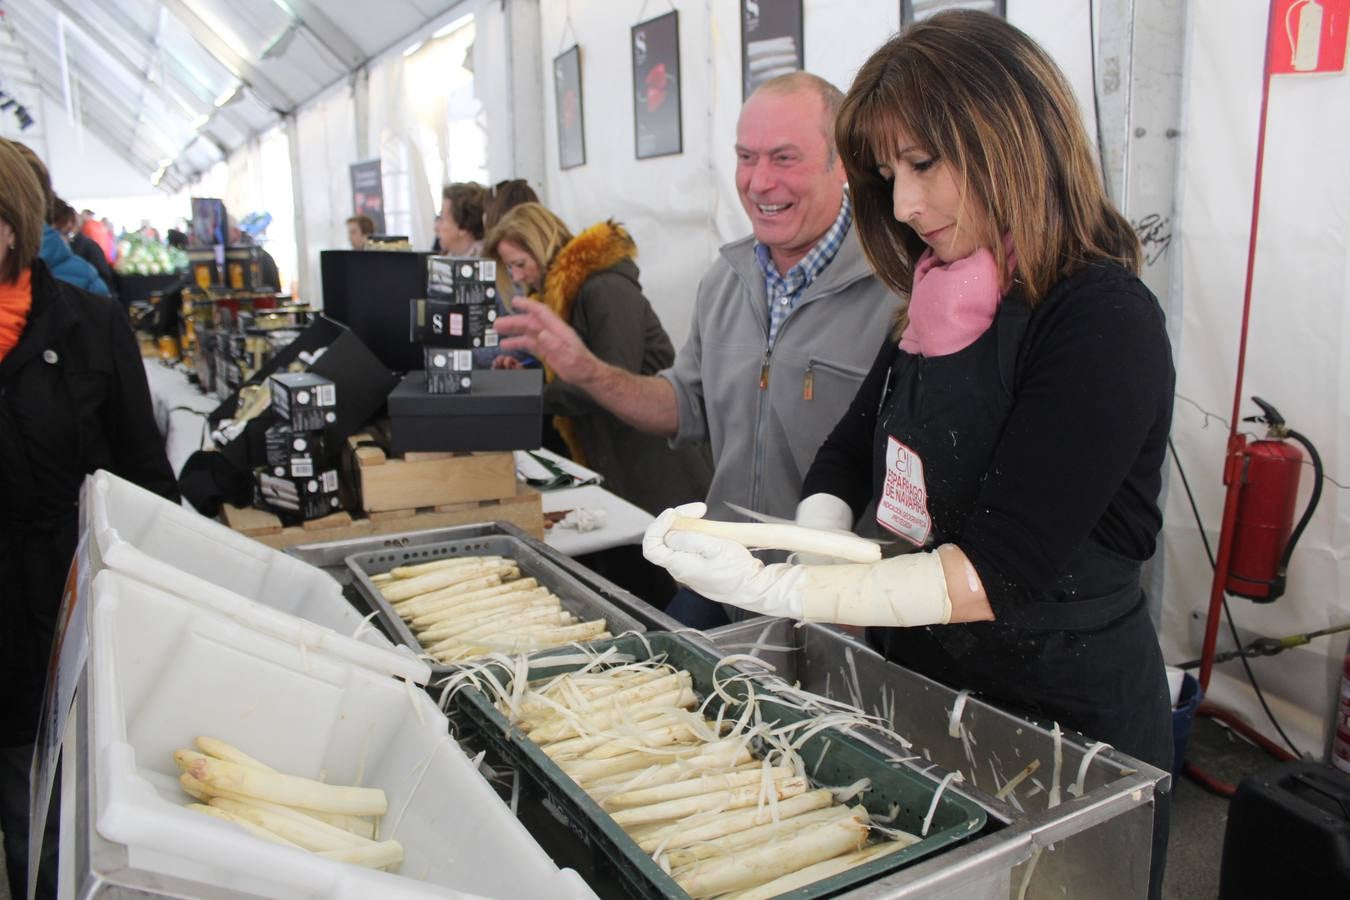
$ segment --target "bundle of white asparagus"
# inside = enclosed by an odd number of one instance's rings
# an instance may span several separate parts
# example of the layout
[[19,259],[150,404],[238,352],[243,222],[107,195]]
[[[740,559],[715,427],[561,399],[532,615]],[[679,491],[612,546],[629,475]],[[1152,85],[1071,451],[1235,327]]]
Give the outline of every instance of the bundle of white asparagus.
[[[735,722],[720,713],[706,717],[714,697],[701,704],[687,672],[665,665],[637,663],[597,671],[586,669],[502,698],[500,705],[516,724],[614,819],[692,897],[768,898],[833,875],[918,842],[915,836],[878,826],[862,805],[848,806],[830,788],[812,787],[791,737],[802,737],[816,725],[811,719],[785,729],[750,720],[755,706],[749,702]],[[768,750],[757,760],[751,749]]]
[[387,813],[387,799],[382,789],[334,785],[281,773],[228,744],[214,738],[199,736],[195,742],[197,750],[183,749],[174,752],[174,760],[183,771],[179,780],[184,792],[197,801],[187,808],[232,822],[258,837],[298,849],[308,850],[328,859],[382,869],[402,862],[405,853],[399,841],[378,839],[375,818]]
[[462,663],[490,653],[518,653],[611,637],[604,619],[581,621],[562,608],[560,599],[532,578],[523,577],[515,561],[498,556],[465,556],[397,568],[371,579],[412,631],[427,654],[443,664]]

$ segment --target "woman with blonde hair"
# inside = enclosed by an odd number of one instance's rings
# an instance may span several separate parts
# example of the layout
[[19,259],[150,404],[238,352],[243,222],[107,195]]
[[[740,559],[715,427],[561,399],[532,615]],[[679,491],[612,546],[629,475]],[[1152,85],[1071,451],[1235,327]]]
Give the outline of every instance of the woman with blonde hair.
[[[557,216],[538,203],[525,203],[509,210],[487,237],[483,255],[497,261],[500,294],[509,297],[516,286],[571,324],[591,352],[613,366],[650,376],[674,363],[674,347],[641,288],[635,259],[637,247],[625,229],[613,221],[602,222],[575,236]],[[558,378],[545,367],[544,413],[552,416],[573,458],[603,475],[608,489],[650,512],[705,496],[711,474],[710,461],[700,447],[672,450],[664,439],[635,430],[595,403],[586,392]],[[498,356],[495,367],[516,367],[520,363],[509,356]]]
[[[11,897],[28,896],[29,777],[48,663],[63,587],[77,545],[79,494],[85,475],[104,468],[176,501],[179,495],[153,414],[139,348],[124,310],[115,302],[56,279],[40,257],[48,202],[30,159],[12,142],[0,140],[0,584],[0,678],[0,816]],[[47,870],[55,849],[55,816],[51,816],[37,883],[39,897],[55,896],[55,872]]]
[[[863,247],[878,276],[907,301],[855,398],[817,455],[804,483],[797,521],[819,527],[877,529],[913,551],[864,565],[762,565],[736,544],[670,528],[671,513],[658,518],[645,539],[646,555],[704,596],[771,615],[866,626],[868,640],[895,662],[1024,714],[1071,728],[1167,771],[1173,758],[1168,693],[1159,649],[1140,583],[1140,565],[1153,554],[1161,521],[1158,499],[1171,413],[1174,372],[1161,307],[1139,279],[1139,241],[1106,195],[1069,85],[1044,50],[1012,25],[985,13],[953,12],[936,15],[887,42],[862,66],[841,108],[835,127]],[[1167,829],[1167,797],[1157,796],[1151,892],[1160,890]]]

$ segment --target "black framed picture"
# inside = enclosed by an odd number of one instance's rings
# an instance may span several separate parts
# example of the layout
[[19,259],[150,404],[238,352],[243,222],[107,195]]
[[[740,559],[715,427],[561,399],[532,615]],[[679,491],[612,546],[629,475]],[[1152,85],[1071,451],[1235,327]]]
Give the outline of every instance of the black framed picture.
[[804,68],[803,21],[802,0],[741,0],[741,44],[743,99],[748,98],[758,85],[772,78]]
[[553,66],[559,161],[560,168],[564,170],[583,165],[586,160],[584,129],[584,115],[579,45],[574,45],[554,59]]
[[682,153],[681,92],[679,50],[678,13],[673,11],[633,26],[631,30],[635,141],[636,158],[643,159]]
[[1006,19],[1006,0],[901,0],[901,28],[925,19],[939,12],[954,9],[969,9],[990,13]]

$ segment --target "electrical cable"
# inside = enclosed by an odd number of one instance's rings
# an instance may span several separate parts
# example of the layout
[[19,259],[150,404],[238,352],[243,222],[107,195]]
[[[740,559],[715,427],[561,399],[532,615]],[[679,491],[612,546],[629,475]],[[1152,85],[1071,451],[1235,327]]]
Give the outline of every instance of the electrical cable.
[[[1215,558],[1203,525],[1203,521],[1183,466],[1172,441],[1169,436],[1168,446],[1182,482],[1190,506],[1208,559],[1212,569],[1216,566]],[[1267,702],[1247,658],[1239,657],[1249,681],[1261,706],[1272,725],[1296,758],[1302,759],[1307,758],[1295,745],[1281,726]],[[1235,648],[1242,648],[1242,642],[1238,633],[1225,591],[1223,607]]]

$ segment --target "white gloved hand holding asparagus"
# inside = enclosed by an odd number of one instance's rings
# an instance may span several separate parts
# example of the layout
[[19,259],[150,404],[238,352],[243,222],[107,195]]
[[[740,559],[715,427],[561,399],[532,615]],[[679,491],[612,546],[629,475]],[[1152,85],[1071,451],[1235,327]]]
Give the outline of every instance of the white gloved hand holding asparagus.
[[[977,595],[981,606],[971,618],[993,618],[973,569],[957,547],[916,553],[881,560],[878,546],[852,536],[791,526],[709,522],[702,518],[707,506],[699,502],[664,511],[646,531],[643,544],[645,558],[666,568],[673,578],[710,599],[767,615],[850,625],[894,627],[939,624],[951,622],[952,610],[943,559],[946,555],[954,566],[964,565],[973,595]],[[766,565],[751,555],[746,547],[782,549],[870,561],[836,565]]]

